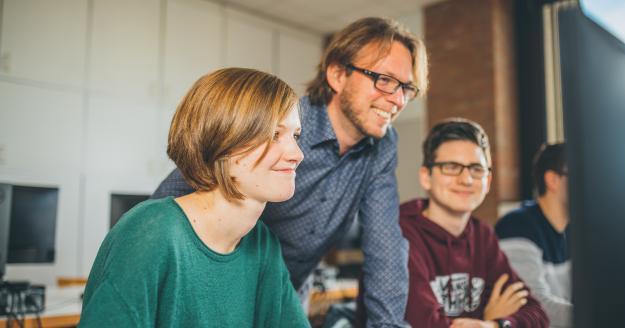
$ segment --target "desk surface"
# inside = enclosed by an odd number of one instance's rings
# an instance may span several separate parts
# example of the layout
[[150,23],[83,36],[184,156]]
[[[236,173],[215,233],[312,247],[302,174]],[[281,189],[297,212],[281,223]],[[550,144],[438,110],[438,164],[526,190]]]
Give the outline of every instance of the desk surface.
[[309,315],[314,321],[316,317],[320,318],[324,318],[327,311],[332,304],[339,303],[349,300],[356,300],[359,291],[358,286],[358,281],[354,279],[340,279],[326,283],[326,290],[313,289],[310,296],[310,302],[308,310]]
[[[43,327],[57,328],[66,327],[75,327],[79,322],[82,305],[82,301],[80,297],[85,287],[80,286],[78,287],[52,288],[46,288],[46,302],[44,311],[40,316]],[[25,327],[39,327],[35,315],[26,315],[25,323]],[[0,326],[6,325],[6,317],[0,317]],[[13,323],[12,327],[18,327],[17,323]]]
[[358,295],[358,281],[355,279],[340,279],[327,283],[326,290],[313,289],[310,297],[312,302],[326,300],[339,301],[345,299],[355,299]]
[[[83,285],[78,287],[46,288],[46,304],[44,312],[40,316],[43,328],[55,328],[76,327],[79,321],[82,305],[82,301],[80,297],[84,289]],[[318,303],[326,303],[326,308],[330,304],[346,299],[353,299],[357,297],[358,291],[358,282],[355,280],[338,280],[328,285],[326,291],[320,291],[316,290],[311,293],[311,307]],[[31,328],[39,327],[35,315],[26,315],[24,328]],[[0,317],[0,327],[6,326],[6,317]],[[12,327],[18,327],[17,323],[13,323]],[[311,310],[311,313],[316,311]]]

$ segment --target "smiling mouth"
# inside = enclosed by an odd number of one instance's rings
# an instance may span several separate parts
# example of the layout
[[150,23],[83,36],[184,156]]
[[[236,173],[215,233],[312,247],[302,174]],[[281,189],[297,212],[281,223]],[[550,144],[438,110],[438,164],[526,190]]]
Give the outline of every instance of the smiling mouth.
[[374,107],[373,109],[376,114],[380,117],[386,120],[390,121],[392,114],[390,113]]
[[275,169],[272,171],[280,172],[278,173],[291,174],[295,174],[295,169],[293,168],[286,168],[284,169]]

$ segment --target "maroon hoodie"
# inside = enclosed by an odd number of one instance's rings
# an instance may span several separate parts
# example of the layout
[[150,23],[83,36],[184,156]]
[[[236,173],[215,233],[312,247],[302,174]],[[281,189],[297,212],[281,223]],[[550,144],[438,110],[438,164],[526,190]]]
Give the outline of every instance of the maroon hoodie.
[[[463,317],[483,319],[483,313],[496,280],[505,272],[511,277],[504,287],[521,280],[511,268],[506,257],[499,247],[497,239],[491,227],[472,217],[460,236],[455,237],[434,222],[424,217],[421,212],[427,207],[427,200],[414,200],[401,204],[400,209],[400,223],[403,233],[409,244],[409,295],[405,319],[414,327],[449,327],[453,319]],[[525,305],[514,314],[507,318],[515,328],[533,328],[548,327],[548,318],[536,299],[529,295]]]

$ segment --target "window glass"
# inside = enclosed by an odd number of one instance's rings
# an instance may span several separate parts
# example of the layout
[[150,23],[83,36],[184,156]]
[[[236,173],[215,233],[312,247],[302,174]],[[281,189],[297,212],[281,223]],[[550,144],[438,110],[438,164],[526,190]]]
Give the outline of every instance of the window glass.
[[594,21],[622,41],[625,42],[625,1],[621,0],[580,0],[580,6],[585,15]]

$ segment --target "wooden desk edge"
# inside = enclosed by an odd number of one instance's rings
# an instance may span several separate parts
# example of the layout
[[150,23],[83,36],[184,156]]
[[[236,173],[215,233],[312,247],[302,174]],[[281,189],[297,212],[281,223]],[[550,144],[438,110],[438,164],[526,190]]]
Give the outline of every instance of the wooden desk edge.
[[[71,315],[64,315],[42,316],[41,319],[42,327],[47,328],[59,328],[74,327],[78,325],[80,318],[80,314],[73,314]],[[32,328],[39,327],[36,318],[32,315],[27,315],[27,316],[24,322],[24,328]],[[5,326],[7,321],[6,317],[5,318],[0,319],[0,326]],[[15,321],[13,321],[11,327],[19,327]]]
[[330,290],[323,292],[316,291],[311,294],[311,301],[313,302],[325,300],[340,300],[346,298],[351,298],[355,299],[358,295],[358,287],[353,287],[349,288],[345,288],[341,289]]

